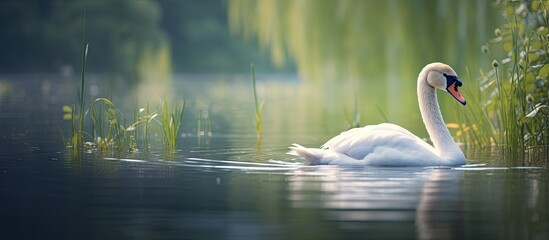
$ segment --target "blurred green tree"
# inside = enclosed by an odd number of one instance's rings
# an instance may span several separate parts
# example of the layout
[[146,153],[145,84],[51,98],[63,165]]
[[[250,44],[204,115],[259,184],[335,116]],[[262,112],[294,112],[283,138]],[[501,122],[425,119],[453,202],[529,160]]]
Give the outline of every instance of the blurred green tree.
[[[262,55],[255,40],[246,40],[239,36],[231,35],[228,26],[226,1],[222,0],[201,1],[197,0],[115,0],[89,0],[86,19],[86,41],[90,44],[87,68],[89,72],[100,72],[132,79],[147,78],[172,72],[246,72],[250,63],[255,63],[260,70],[272,70],[268,52]],[[86,1],[40,0],[2,0],[0,4],[0,49],[2,53],[0,60],[0,72],[30,72],[34,71],[49,72],[67,68],[77,72],[80,64],[83,12]]]
[[[139,78],[143,70],[138,67],[143,58],[152,56],[150,52],[155,53],[164,48],[169,48],[169,41],[159,25],[161,17],[161,9],[157,3],[151,0],[120,0],[114,1],[98,0],[100,1],[88,1],[86,21],[86,42],[90,42],[90,49],[88,61],[89,70],[93,72],[100,72],[119,73],[132,78]],[[82,29],[84,1],[52,1],[50,18],[45,27],[47,37],[58,44],[53,45],[59,55],[61,64],[69,64],[78,63],[79,53],[81,49],[79,39],[81,39],[83,29]],[[63,51],[66,47],[69,51]]]
[[300,1],[288,0],[228,0],[229,22],[232,30],[245,36],[258,39],[263,47],[269,49],[275,63],[282,66],[288,58],[294,59],[302,77],[316,81],[357,79],[372,82],[376,79],[393,79],[404,76],[411,80],[427,62],[444,61],[455,67],[457,71],[463,72],[466,65],[475,66],[483,56],[479,49],[488,40],[492,29],[501,19],[497,11],[491,8],[491,3],[487,1],[412,0],[408,1],[390,0],[385,1],[367,0],[304,0]]
[[14,72],[40,69],[44,61],[44,56],[52,54],[52,50],[48,47],[49,45],[44,39],[44,31],[43,27],[49,16],[49,3],[46,1],[7,1],[0,1],[0,71],[7,72]]
[[[227,5],[225,0],[187,0],[183,1],[177,0],[157,0],[163,11],[161,25],[168,35],[172,43],[172,57],[175,72],[247,72],[250,63],[254,63],[262,70],[270,71],[275,70],[272,66],[269,53],[258,48],[258,44],[256,40],[245,39],[238,35],[231,33],[228,26]],[[294,71],[291,62],[285,69],[277,68],[276,71]]]
[[[285,64],[287,59],[293,59],[301,78],[324,87],[324,92],[319,92],[326,100],[322,104],[341,104],[339,99],[336,101],[329,98],[335,91],[343,91],[343,85],[354,84],[353,91],[347,92],[354,97],[354,110],[365,109],[365,113],[354,112],[355,119],[364,119],[368,116],[368,121],[378,121],[377,115],[405,126],[410,122],[423,130],[421,119],[417,110],[416,96],[417,74],[429,62],[445,62],[451,65],[463,79],[467,76],[466,66],[476,72],[488,58],[480,49],[491,37],[492,30],[502,19],[500,13],[491,6],[492,2],[469,0],[458,1],[442,0],[388,0],[384,1],[370,0],[228,0],[229,25],[233,32],[259,41],[261,47],[270,51],[274,63],[281,65]],[[452,98],[440,98],[441,105],[455,104]],[[447,112],[444,117],[449,122],[454,121],[455,112]]]

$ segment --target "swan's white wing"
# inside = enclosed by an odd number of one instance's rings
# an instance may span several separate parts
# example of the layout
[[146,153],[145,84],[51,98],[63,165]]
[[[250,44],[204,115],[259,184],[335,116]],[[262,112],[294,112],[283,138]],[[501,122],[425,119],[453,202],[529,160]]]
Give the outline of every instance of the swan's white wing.
[[383,123],[384,124],[373,125],[369,125],[362,128],[356,128],[343,132],[339,135],[331,139],[322,146],[323,149],[327,149],[347,155],[355,159],[363,159],[369,154],[373,152],[377,149],[388,148],[404,153],[408,152],[411,154],[418,151],[425,151],[435,153],[436,151],[433,147],[407,130],[395,124]]

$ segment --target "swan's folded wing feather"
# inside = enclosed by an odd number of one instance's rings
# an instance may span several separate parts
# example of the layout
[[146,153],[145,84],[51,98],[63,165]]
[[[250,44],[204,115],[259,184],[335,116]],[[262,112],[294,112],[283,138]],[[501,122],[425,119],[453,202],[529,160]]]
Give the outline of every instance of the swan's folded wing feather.
[[369,125],[362,128],[356,128],[346,131],[331,139],[322,146],[323,149],[328,149],[348,155],[356,159],[362,159],[367,155],[371,153],[380,147],[388,147],[397,149],[403,151],[408,151],[413,152],[419,148],[425,148],[434,152],[436,150],[424,141],[407,130],[397,125],[385,123],[383,124],[373,125]]

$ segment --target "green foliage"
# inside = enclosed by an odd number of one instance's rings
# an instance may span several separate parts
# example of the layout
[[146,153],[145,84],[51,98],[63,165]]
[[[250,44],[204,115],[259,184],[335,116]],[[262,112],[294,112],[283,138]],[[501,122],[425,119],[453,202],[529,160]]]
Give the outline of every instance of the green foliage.
[[[225,0],[191,1],[167,0],[94,0],[88,2],[87,26],[86,35],[94,53],[89,56],[89,72],[107,73],[112,76],[131,80],[146,78],[149,72],[171,73],[172,69],[181,72],[237,72],[243,64],[253,61],[269,67],[269,56],[261,55],[256,42],[236,38],[229,32]],[[80,42],[83,18],[81,13],[84,0],[69,1],[51,0],[2,0],[0,4],[0,33],[2,37],[0,65],[0,71],[19,72],[54,72],[61,69],[78,72],[77,65],[81,50]]]
[[540,151],[548,158],[549,135],[547,134],[549,119],[546,107],[548,103],[549,52],[548,27],[547,11],[549,6],[549,1],[534,0],[536,1],[504,1],[500,3],[508,22],[494,31],[496,37],[490,41],[490,47],[484,46],[483,51],[492,55],[497,59],[492,62],[492,69],[486,74],[482,73],[482,77],[477,86],[479,90],[476,94],[478,104],[471,107],[471,115],[475,119],[467,121],[470,127],[477,123],[481,132],[472,143],[487,146],[495,142],[499,148],[512,159],[524,159],[524,152]]
[[[161,15],[161,10],[157,3],[151,0],[136,1],[130,0],[124,0],[110,1],[101,0],[97,1],[89,1],[87,5],[87,17],[80,14],[82,5],[82,1],[51,1],[51,17],[46,28],[48,38],[57,41],[59,45],[53,45],[59,53],[68,55],[60,57],[68,63],[76,62],[70,54],[79,48],[73,43],[84,31],[87,35],[87,42],[92,43],[95,55],[90,58],[91,71],[103,70],[112,73],[123,74],[132,78],[140,77],[139,65],[151,50],[155,52],[168,44],[163,33],[159,27]],[[86,22],[86,29],[79,28],[83,24],[74,24]]]
[[462,1],[415,0],[405,1],[325,0],[320,1],[308,0],[301,1],[289,0],[265,1],[259,0],[228,0],[229,23],[232,31],[257,39],[262,47],[269,49],[274,63],[282,66],[290,59],[295,60],[300,75],[307,80],[318,81],[344,81],[350,79],[365,79],[371,82],[381,79],[386,79],[390,71],[397,72],[401,80],[414,79],[419,69],[429,62],[444,60],[451,63],[457,70],[464,68],[466,64],[477,63],[478,52],[469,46],[478,44],[478,39],[484,39],[488,37],[484,30],[496,22],[499,16],[491,10],[489,1],[466,0]]
[[[451,64],[457,72],[463,72],[466,66],[475,66],[480,64],[486,56],[473,47],[481,44],[491,37],[491,33],[485,29],[494,29],[501,20],[500,12],[494,10],[490,1],[465,0],[461,1],[421,0],[397,1],[339,0],[304,1],[286,0],[269,1],[255,0],[228,0],[228,8],[230,29],[236,33],[259,41],[261,47],[270,52],[274,63],[285,64],[295,62],[300,78],[307,81],[311,84],[318,83],[329,89],[317,104],[327,107],[335,91],[344,91],[339,87],[357,80],[361,112],[348,108],[349,125],[356,125],[358,121],[373,123],[389,118],[396,123],[409,127],[413,131],[426,136],[417,108],[415,91],[417,75],[420,69],[430,62],[441,61]],[[450,98],[440,98],[441,105],[444,109],[454,100]],[[375,112],[376,108],[383,109],[382,113]],[[444,116],[446,120],[455,121],[450,117]],[[359,120],[355,112],[360,114]]]
[[[5,57],[0,58],[0,70],[19,71],[56,71],[61,68],[67,67],[73,70],[74,64],[80,62],[79,56],[82,51],[82,47],[80,43],[82,35],[86,34],[86,40],[93,48],[93,54],[88,57],[90,72],[107,72],[113,75],[120,75],[134,80],[141,75],[140,63],[146,60],[151,55],[160,56],[158,51],[169,48],[170,43],[159,25],[162,15],[161,8],[155,0],[127,0],[61,1],[53,0],[31,1],[9,1],[0,1],[0,33],[3,43],[0,48]],[[169,55],[164,57],[160,62],[170,61]],[[86,14],[82,14],[83,5],[87,5]],[[11,56],[17,56],[16,60]]]

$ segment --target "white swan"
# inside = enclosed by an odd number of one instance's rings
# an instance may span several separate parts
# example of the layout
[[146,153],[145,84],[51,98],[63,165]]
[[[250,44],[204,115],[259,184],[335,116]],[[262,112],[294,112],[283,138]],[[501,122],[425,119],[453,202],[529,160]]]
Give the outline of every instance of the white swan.
[[419,106],[422,118],[434,147],[424,141],[407,130],[395,124],[385,123],[357,128],[346,131],[331,139],[319,148],[307,148],[294,143],[290,148],[289,154],[302,157],[308,160],[313,164],[387,166],[426,166],[459,165],[465,164],[465,156],[450,134],[442,117],[437,99],[435,89],[444,90],[451,94],[456,100],[465,105],[466,101],[461,95],[458,89],[462,84],[454,70],[448,65],[441,63],[432,63],[425,66],[418,76],[417,91]]

